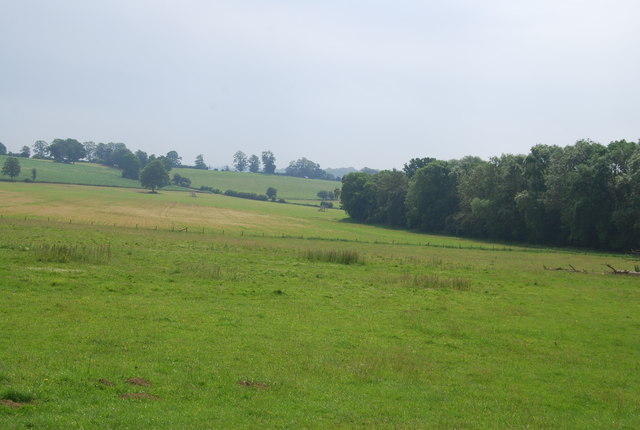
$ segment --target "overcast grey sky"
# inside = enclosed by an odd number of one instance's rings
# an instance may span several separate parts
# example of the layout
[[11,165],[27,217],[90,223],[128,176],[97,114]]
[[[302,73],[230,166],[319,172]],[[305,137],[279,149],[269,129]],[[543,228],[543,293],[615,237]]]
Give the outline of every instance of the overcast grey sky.
[[189,165],[200,152],[211,166],[230,164],[236,149],[249,154],[273,150],[279,168],[303,156],[328,167],[400,168],[409,158],[429,156],[446,160],[474,154],[486,158],[503,153],[526,153],[535,143],[567,145],[585,137],[605,144],[616,139],[640,139],[640,2],[636,0],[531,0],[369,1],[135,0],[3,0],[0,4],[0,141],[14,151],[37,140],[72,137],[81,141],[124,142],[130,149],[162,154],[175,149]]

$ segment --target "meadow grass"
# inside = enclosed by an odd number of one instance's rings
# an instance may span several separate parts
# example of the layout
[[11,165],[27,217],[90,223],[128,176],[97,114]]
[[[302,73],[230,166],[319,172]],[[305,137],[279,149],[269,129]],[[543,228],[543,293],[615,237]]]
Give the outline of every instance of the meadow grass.
[[[631,270],[638,261],[625,256],[499,245],[441,237],[425,236],[345,222],[338,211],[323,213],[307,208],[211,196],[211,201],[169,193],[153,196],[133,191],[20,184],[0,185],[0,392],[29,395],[29,404],[17,408],[0,404],[0,428],[113,428],[122,429],[155,428],[632,428],[640,428],[640,375],[637,371],[640,346],[640,288],[638,278],[610,275],[605,264]],[[196,213],[187,219],[194,225],[209,218],[205,233],[140,227],[149,216]],[[89,250],[109,246],[109,260],[42,258],[38,250],[53,244]],[[241,228],[230,228],[227,218],[245,214],[245,223],[266,224],[275,233],[264,235]],[[310,251],[321,256],[355,252],[364,264],[338,264],[305,256]],[[126,225],[106,223],[120,212],[131,217]],[[586,272],[546,271],[543,266],[570,266]],[[130,378],[140,378],[151,385],[133,385]],[[104,223],[88,221],[91,216],[104,217]],[[47,220],[47,212],[56,209],[56,217]],[[214,218],[217,211],[232,211]]]

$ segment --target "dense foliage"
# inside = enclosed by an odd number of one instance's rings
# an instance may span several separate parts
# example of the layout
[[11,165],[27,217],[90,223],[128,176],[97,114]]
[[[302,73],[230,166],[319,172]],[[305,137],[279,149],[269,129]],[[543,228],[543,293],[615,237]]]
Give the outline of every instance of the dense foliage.
[[146,188],[150,188],[155,193],[156,188],[162,188],[170,183],[169,175],[164,165],[161,160],[157,159],[148,163],[148,164],[142,171],[140,175],[140,183]]
[[537,145],[526,155],[504,155],[484,161],[476,157],[466,157],[460,160],[444,161],[429,158],[413,159],[405,165],[404,172],[385,171],[372,175],[353,173],[344,176],[341,199],[343,207],[352,218],[366,222],[409,227],[425,232],[454,234],[502,240],[620,250],[628,250],[640,247],[640,144],[623,140],[613,142],[606,146],[584,139],[569,147]]

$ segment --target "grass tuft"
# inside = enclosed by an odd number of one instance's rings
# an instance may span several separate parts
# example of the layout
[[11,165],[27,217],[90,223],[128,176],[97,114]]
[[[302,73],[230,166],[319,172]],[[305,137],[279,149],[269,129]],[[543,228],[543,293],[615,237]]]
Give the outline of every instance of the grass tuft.
[[74,262],[80,262],[98,264],[106,264],[110,262],[112,254],[110,244],[95,245],[41,244],[32,247],[39,261],[63,263]]
[[308,250],[304,256],[310,261],[318,261],[335,263],[348,265],[353,264],[364,264],[364,260],[356,250]]
[[6,400],[10,400],[14,402],[21,403],[29,403],[36,399],[32,394],[18,391],[16,390],[10,389],[5,391],[0,395],[0,399]]
[[448,278],[444,278],[437,275],[413,275],[405,274],[402,278],[402,283],[418,287],[438,289],[451,289],[465,291],[471,289],[471,280],[459,277]]

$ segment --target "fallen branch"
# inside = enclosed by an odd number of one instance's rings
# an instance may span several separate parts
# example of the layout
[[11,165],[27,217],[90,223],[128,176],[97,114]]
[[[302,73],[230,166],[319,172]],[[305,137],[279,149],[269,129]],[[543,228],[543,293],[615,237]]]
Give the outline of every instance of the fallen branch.
[[568,271],[578,273],[588,273],[584,270],[579,270],[575,269],[575,267],[569,264],[569,268],[558,267],[554,268],[545,266],[543,266],[545,270],[554,271]]
[[640,276],[640,272],[636,271],[623,270],[619,270],[608,264],[605,265],[610,268],[612,270],[612,274],[621,275],[627,275]]

